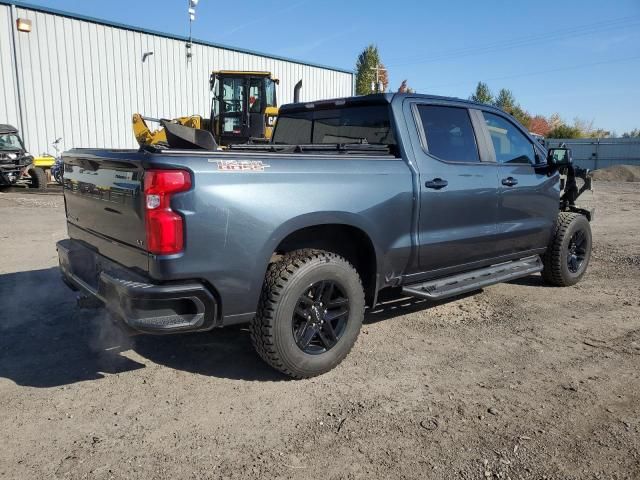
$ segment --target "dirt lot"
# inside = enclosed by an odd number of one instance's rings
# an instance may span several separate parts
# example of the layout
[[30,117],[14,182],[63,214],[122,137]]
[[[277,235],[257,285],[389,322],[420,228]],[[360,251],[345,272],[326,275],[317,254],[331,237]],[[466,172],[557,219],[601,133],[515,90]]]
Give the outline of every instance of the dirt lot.
[[0,193],[0,303],[0,478],[327,478],[471,478],[640,479],[640,183],[598,183],[596,195],[598,213],[594,226],[594,254],[587,277],[577,287],[562,289],[545,287],[538,276],[491,287],[477,294],[436,306],[409,300],[391,302],[370,313],[355,348],[340,368],[313,380],[289,381],[264,365],[252,350],[246,330],[238,328],[197,335],[127,338],[95,311],[77,311],[73,294],[58,279],[54,242],[65,235],[62,197]]

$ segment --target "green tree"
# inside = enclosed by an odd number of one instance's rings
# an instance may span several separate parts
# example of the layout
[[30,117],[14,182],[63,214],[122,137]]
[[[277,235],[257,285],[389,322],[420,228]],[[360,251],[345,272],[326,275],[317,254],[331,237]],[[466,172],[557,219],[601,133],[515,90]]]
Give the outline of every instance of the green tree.
[[582,133],[578,127],[565,124],[560,124],[554,128],[548,133],[547,138],[563,138],[561,139],[570,138],[582,138]]
[[624,138],[635,138],[640,137],[640,128],[636,128],[628,132],[623,133],[622,136]]
[[518,105],[512,92],[508,89],[502,88],[499,92],[495,100],[494,105],[499,108],[509,113]]
[[364,95],[372,93],[371,86],[376,79],[376,66],[380,66],[379,76],[379,80],[383,85],[383,91],[386,91],[388,86],[388,75],[381,61],[378,49],[375,45],[371,44],[362,51],[358,57],[356,64],[356,95]]
[[583,135],[586,137],[591,138],[608,138],[612,137],[612,132],[601,128],[596,128],[598,129],[593,129],[589,131],[587,135]]
[[525,128],[530,129],[532,117],[527,111],[522,108],[516,100],[514,94],[508,89],[502,88],[499,92],[493,104],[497,107],[516,118]]
[[470,96],[469,99],[476,102],[491,105],[494,101],[493,95],[489,87],[486,83],[479,81],[476,87],[475,93]]
[[520,105],[516,105],[506,112],[508,113],[518,120],[523,126],[529,130],[531,129],[532,117],[527,111],[520,107]]

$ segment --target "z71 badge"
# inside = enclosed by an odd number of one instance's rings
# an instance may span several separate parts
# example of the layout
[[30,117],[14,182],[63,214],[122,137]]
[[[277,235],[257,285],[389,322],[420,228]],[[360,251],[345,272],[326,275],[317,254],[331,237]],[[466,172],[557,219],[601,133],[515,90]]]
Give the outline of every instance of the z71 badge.
[[265,169],[271,166],[260,161],[238,160],[215,160],[211,159],[208,161],[212,163],[217,162],[217,169],[223,171],[243,171],[256,172],[265,171]]

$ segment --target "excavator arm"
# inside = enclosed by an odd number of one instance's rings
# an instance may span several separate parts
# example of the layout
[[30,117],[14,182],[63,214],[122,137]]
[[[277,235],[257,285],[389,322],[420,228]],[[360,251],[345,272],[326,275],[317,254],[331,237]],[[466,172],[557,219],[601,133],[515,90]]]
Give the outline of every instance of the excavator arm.
[[164,126],[152,131],[147,124],[147,120],[152,122],[156,122],[162,124],[169,122],[191,128],[200,130],[203,126],[204,122],[201,116],[197,115],[176,118],[171,120],[159,119],[144,116],[136,112],[132,117],[132,126],[135,137],[141,147],[149,145],[169,145],[166,132]]

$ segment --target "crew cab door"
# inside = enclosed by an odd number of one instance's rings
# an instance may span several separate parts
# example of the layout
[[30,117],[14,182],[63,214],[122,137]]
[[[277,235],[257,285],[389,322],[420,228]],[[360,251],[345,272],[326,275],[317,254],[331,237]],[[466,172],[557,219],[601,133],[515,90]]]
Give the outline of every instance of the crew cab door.
[[502,254],[510,256],[518,254],[524,255],[533,253],[547,246],[558,212],[559,194],[557,176],[549,177],[544,170],[535,167],[544,157],[544,152],[525,132],[507,117],[496,112],[482,111],[486,130],[491,140],[490,145],[497,162],[499,186],[497,221],[496,247],[500,249]]
[[495,236],[497,228],[497,209],[498,195],[497,166],[488,156],[485,136],[475,131],[483,128],[479,111],[470,109],[465,104],[431,103],[416,99],[405,106],[405,118],[414,120],[416,131],[411,143],[419,174],[419,218],[418,222],[419,266],[420,276],[438,276],[461,270],[469,269],[496,255]]

